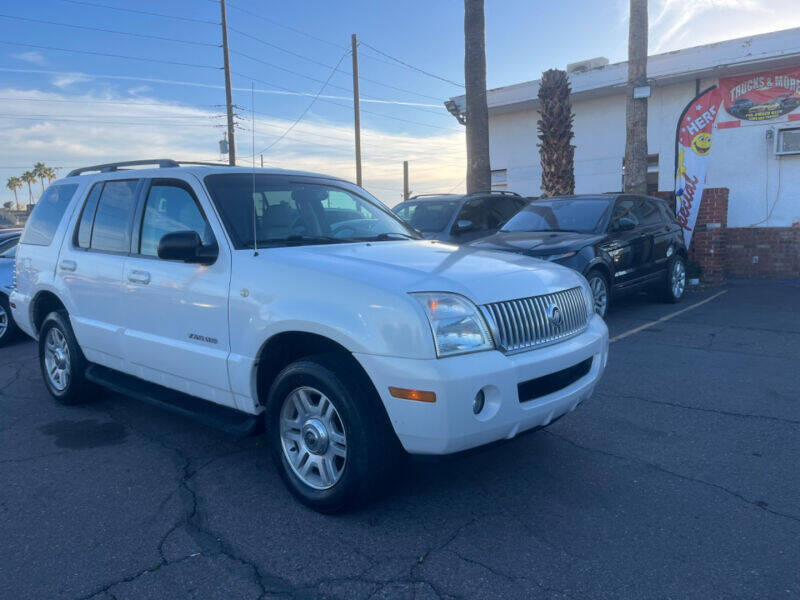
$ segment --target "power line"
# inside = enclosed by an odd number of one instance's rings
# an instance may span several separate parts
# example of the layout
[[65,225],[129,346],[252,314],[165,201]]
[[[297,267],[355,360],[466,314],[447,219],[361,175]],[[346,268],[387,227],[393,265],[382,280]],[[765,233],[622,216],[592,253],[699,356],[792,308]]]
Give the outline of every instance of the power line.
[[[15,115],[11,116],[4,116],[0,115],[0,118],[7,119],[14,119],[38,121],[51,121],[81,123],[89,125],[100,124],[125,125],[140,127],[147,126],[148,123],[98,120],[94,118],[81,119],[57,117],[35,117],[19,116]],[[201,128],[216,127],[211,123],[207,124],[191,123],[172,123],[170,127],[203,127]],[[152,123],[153,126],[163,127],[164,123]]]
[[134,102],[115,100],[79,99],[81,100],[43,98],[21,97],[0,97],[0,100],[5,101],[45,102],[64,103],[91,104],[106,104],[119,105],[142,106],[181,107],[196,107],[211,108],[220,107],[223,105],[211,104],[194,104],[182,103],[177,105],[166,102],[153,102],[149,103],[143,102]]
[[[448,115],[443,111],[434,111],[412,103],[362,94],[362,98],[379,101],[389,104],[393,104],[411,109],[438,115],[441,116]],[[324,83],[321,80],[269,62],[235,50],[230,50],[231,54],[239,55],[254,61],[291,74],[319,83]],[[350,92],[350,88],[328,83],[328,87]],[[338,69],[334,69],[335,73],[337,71],[342,72]],[[433,105],[424,105],[428,107]],[[333,68],[329,65],[328,68]]]
[[58,47],[18,42],[12,42],[0,40],[1,44],[13,46],[19,46],[42,49],[83,54],[132,60],[198,68],[220,70],[220,67],[199,64],[148,58],[92,51],[62,48]]
[[[229,30],[249,39],[253,40],[264,45],[309,62],[316,65],[330,69],[331,65],[288,49],[240,30],[229,26]],[[361,76],[360,80],[398,91],[441,102],[441,98],[399,87],[369,78]],[[336,71],[343,74],[352,76],[351,72],[341,69],[337,69]],[[209,0],[213,2],[218,0]]]
[[270,23],[278,27],[291,31],[295,33],[334,47],[340,50],[345,49],[345,46],[324,39],[309,33],[284,24],[278,21],[250,11],[228,1],[227,5],[232,8],[241,12]]
[[344,58],[348,55],[349,51],[345,51],[331,71],[327,79],[314,97],[299,116],[279,137],[266,147],[259,152],[263,153],[270,149],[283,139],[305,116],[322,93]]
[[114,6],[81,0],[62,0],[60,1],[78,5],[82,5],[118,11],[145,15],[190,22],[207,24],[219,26],[219,22],[205,19],[201,19],[171,15],[160,13]]
[[456,82],[447,78],[437,75],[415,66],[382,51],[367,43],[362,41],[360,44],[383,56],[384,56],[408,68],[444,82],[463,88],[464,84]]
[[[450,127],[446,127],[405,119],[371,111],[362,108],[361,112],[384,118],[437,129],[454,132],[463,132],[463,130]],[[307,95],[293,90],[244,74],[236,72],[232,72],[232,74],[258,82],[268,86],[294,94]],[[344,107],[350,110],[352,106],[332,100],[320,95],[319,100],[331,104]]]
[[65,27],[121,35],[125,35],[135,37],[180,43],[218,48],[218,44],[166,37],[161,36],[121,31],[117,30],[86,26],[46,20],[4,14],[0,14],[1,19],[2,18]]

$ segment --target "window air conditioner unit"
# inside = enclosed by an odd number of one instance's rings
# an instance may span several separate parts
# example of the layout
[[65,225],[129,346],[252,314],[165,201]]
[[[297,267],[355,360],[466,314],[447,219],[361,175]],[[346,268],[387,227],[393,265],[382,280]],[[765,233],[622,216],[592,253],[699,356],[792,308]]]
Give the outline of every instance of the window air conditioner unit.
[[800,127],[793,127],[791,128],[784,128],[776,130],[775,141],[775,155],[796,155],[800,154]]

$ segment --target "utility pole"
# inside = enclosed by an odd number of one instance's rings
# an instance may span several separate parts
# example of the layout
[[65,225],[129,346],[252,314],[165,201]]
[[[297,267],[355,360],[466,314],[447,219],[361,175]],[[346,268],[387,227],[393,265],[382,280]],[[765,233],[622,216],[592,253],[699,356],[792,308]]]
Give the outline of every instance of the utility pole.
[[403,201],[408,201],[410,193],[409,188],[409,178],[408,161],[403,161]]
[[352,54],[353,93],[354,111],[355,146],[356,164],[356,182],[358,186],[362,185],[361,145],[360,130],[360,111],[359,88],[358,61],[358,46],[356,34],[352,34],[351,38]]
[[260,165],[262,169],[264,166],[263,155],[262,153],[260,156]]
[[233,104],[232,97],[229,56],[225,0],[220,0],[222,37],[223,54],[227,117],[228,146],[229,164],[235,167],[236,161],[236,157],[234,133]]
[[630,0],[628,63],[628,79],[626,107],[626,141],[624,167],[624,191],[628,193],[647,194],[647,159],[648,151],[647,142],[648,92],[634,95],[636,89],[645,90],[647,86],[648,18],[648,0]]

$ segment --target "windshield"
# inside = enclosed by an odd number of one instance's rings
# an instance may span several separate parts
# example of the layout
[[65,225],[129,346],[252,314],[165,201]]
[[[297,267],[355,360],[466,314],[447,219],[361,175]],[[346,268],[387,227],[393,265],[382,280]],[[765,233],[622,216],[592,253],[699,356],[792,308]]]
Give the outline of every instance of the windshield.
[[570,231],[584,233],[593,233],[597,231],[611,203],[611,198],[599,197],[597,198],[569,199],[546,199],[534,201],[512,218],[503,226],[502,231],[514,232],[553,231]]
[[428,201],[402,203],[394,208],[395,213],[417,230],[427,233],[441,232],[446,228],[459,204],[459,200],[437,201],[426,200]]
[[285,176],[243,173],[208,175],[204,180],[212,198],[237,249],[252,248],[254,241],[254,232],[259,247],[350,242],[357,241],[386,241],[419,238],[418,234],[409,228],[378,201],[359,188],[343,182],[309,181],[288,181]]

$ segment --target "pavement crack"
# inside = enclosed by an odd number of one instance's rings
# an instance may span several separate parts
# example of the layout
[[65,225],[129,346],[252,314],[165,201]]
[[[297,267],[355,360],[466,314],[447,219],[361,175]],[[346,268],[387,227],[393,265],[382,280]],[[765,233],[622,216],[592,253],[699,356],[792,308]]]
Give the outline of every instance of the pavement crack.
[[760,500],[751,500],[740,493],[719,484],[688,476],[668,469],[660,465],[635,457],[615,453],[583,445],[576,442],[563,435],[555,433],[549,430],[544,430],[545,434],[555,437],[576,448],[592,453],[600,454],[622,460],[632,461],[646,466],[653,470],[687,481],[719,490],[739,500],[773,515],[800,523],[800,517],[769,508],[766,503]]
[[800,420],[787,419],[778,417],[748,413],[742,413],[717,409],[692,406],[674,402],[658,400],[641,396],[631,395],[612,394],[596,391],[596,395],[608,398],[621,398],[635,400],[653,404],[711,413],[741,418],[766,420],[776,422],[794,425],[800,425]]

